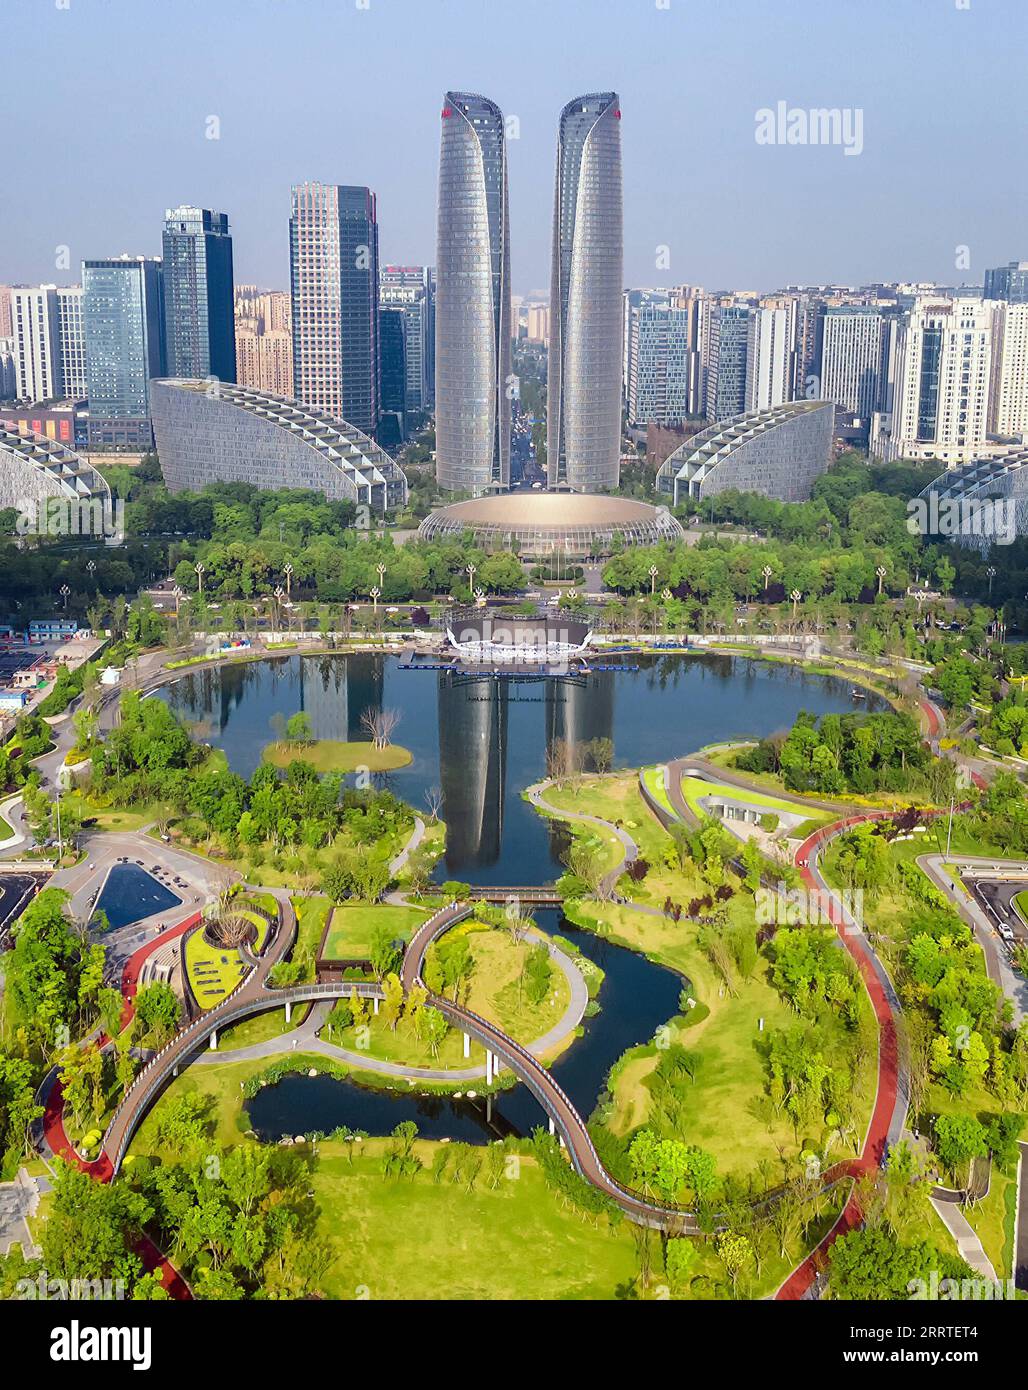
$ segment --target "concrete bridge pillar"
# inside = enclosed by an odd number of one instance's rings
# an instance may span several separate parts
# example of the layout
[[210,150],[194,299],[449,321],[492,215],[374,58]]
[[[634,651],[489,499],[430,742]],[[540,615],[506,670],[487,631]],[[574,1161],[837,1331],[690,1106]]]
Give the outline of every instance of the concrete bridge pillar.
[[379,998],[376,996],[373,1001],[373,1011],[375,1016],[377,1016],[379,1012]]
[[463,1035],[463,1055],[466,1060],[470,1057],[470,1036],[465,1032]]
[[211,1032],[209,1045],[210,1050],[217,1050],[217,1030],[215,1029]]
[[486,1096],[486,1113],[487,1123],[491,1123],[492,1118],[493,1100],[492,1094],[491,1093]]
[[548,1118],[548,1130],[551,1137],[555,1132],[555,1124],[552,1116]]
[[290,1000],[285,1003],[285,1019],[286,1023],[291,1022],[291,1013],[292,1005]]
[[493,1077],[493,1063],[492,1054],[487,1048],[486,1053],[486,1083],[491,1084]]

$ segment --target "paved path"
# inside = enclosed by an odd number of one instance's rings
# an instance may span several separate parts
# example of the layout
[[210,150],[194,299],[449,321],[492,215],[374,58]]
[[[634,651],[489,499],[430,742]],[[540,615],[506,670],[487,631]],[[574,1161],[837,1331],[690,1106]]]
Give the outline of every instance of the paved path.
[[525,794],[530,803],[547,814],[563,819],[588,824],[614,837],[620,842],[623,853],[617,864],[603,876],[598,894],[602,898],[609,898],[615,884],[627,865],[638,857],[638,846],[625,829],[599,817],[557,807],[545,799],[544,792],[550,787],[555,785],[553,779],[546,779],[526,789]]
[[30,1258],[37,1252],[26,1220],[35,1213],[39,1199],[39,1190],[35,1179],[31,1178],[25,1168],[21,1166],[14,1181],[0,1183],[0,1255],[8,1254],[13,1244],[18,1244],[26,1258]]
[[[331,1007],[328,1003],[316,1003],[307,1019],[291,1032],[239,1049],[203,1052],[194,1060],[200,1064],[230,1063],[297,1052],[316,1052],[367,1072],[380,1072],[390,1076],[433,1081],[464,1081],[481,1080],[487,1073],[484,1065],[465,1068],[433,1068],[415,1067],[372,1057],[367,1052],[346,1049],[318,1036]],[[554,964],[564,974],[569,986],[570,996],[568,1005],[557,1022],[541,1036],[527,1045],[530,1052],[539,1057],[544,1056],[567,1038],[580,1024],[589,1000],[587,985],[577,963],[544,934],[531,930],[525,935],[545,943]]]
[[394,858],[390,864],[390,873],[392,877],[397,877],[401,871],[406,865],[411,855],[421,843],[425,833],[426,827],[425,823],[420,816],[416,816],[413,832],[401,851]]
[[932,1197],[930,1203],[955,1240],[959,1254],[979,1276],[993,1283],[997,1282],[998,1276],[977,1234],[969,1224],[959,1203]]

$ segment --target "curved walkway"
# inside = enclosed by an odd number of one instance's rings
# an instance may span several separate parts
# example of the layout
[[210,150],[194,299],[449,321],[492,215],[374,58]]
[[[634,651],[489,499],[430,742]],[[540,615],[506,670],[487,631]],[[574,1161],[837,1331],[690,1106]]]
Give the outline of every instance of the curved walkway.
[[[327,1016],[327,1005],[317,1003],[304,1023],[290,1032],[243,1048],[206,1053],[197,1059],[198,1064],[229,1063],[279,1055],[296,1051],[318,1053],[367,1072],[376,1072],[405,1079],[450,1082],[480,1081],[486,1074],[486,1066],[459,1068],[429,1068],[406,1065],[370,1056],[367,1052],[343,1048],[321,1038],[319,1032]],[[568,981],[570,996],[568,1005],[561,1017],[551,1028],[527,1045],[529,1052],[541,1057],[556,1047],[578,1028],[589,1000],[586,982],[576,962],[541,932],[530,931],[525,934],[545,943],[552,960]]]

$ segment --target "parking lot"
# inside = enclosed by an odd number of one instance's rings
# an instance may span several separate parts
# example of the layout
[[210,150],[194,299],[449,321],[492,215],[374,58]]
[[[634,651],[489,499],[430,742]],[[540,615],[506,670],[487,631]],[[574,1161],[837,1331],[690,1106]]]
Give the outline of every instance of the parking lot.
[[965,870],[962,875],[965,885],[1008,946],[1015,944],[1028,944],[1028,929],[1013,902],[1019,893],[1028,892],[1028,865],[1023,875],[1018,875],[1008,869],[1004,870],[997,869],[995,876],[989,875],[988,870],[977,870],[973,874]]

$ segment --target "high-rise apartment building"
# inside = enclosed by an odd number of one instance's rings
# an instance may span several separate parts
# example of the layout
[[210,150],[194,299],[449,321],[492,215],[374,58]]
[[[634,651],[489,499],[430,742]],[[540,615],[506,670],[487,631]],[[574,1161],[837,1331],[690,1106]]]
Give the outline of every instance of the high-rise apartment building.
[[13,335],[13,323],[11,301],[13,291],[11,286],[0,285],[0,339],[10,339]]
[[1011,262],[1004,266],[986,270],[984,280],[984,298],[992,300],[1002,300],[1012,303],[1022,303],[1028,301],[1028,261]]
[[56,286],[25,287],[18,286],[11,291],[12,332],[15,363],[15,395],[18,400],[38,402],[56,399],[64,395],[60,355],[60,325]]
[[378,233],[375,196],[368,188],[307,182],[293,187],[290,235],[294,396],[303,403],[372,435],[377,430],[379,406],[378,297]]
[[746,410],[747,358],[750,306],[738,304],[715,304],[710,311],[705,366],[705,414],[709,421],[716,422],[742,413]]
[[89,447],[94,450],[150,449],[153,439],[150,411],[150,380],[166,375],[164,344],[162,268],[160,259],[124,257],[88,260],[83,263],[83,316],[87,366],[89,410]]
[[1014,303],[996,303],[993,308],[992,370],[990,387],[989,432],[1004,437],[1022,437],[1028,434],[1028,300]]
[[284,291],[261,291],[255,286],[238,286],[235,297],[236,383],[278,395],[290,397],[293,391],[292,339],[290,296]]
[[937,299],[921,296],[899,318],[893,340],[888,371],[891,411],[875,414],[871,437],[871,452],[889,462],[897,458],[934,459],[951,466],[970,461],[986,449],[993,342],[993,304],[974,298]]
[[448,91],[442,106],[438,217],[435,373],[437,483],[443,488],[481,494],[510,486],[511,356],[510,249],[505,125],[499,106],[481,95]]
[[431,363],[434,340],[433,272],[431,267],[390,265],[381,268],[379,294],[380,309],[393,308],[401,310],[403,317],[407,409],[418,411],[428,408],[432,400]]
[[617,488],[620,462],[623,307],[622,298],[623,229],[620,105],[616,92],[580,96],[564,106],[559,122],[553,228],[547,401],[547,468],[550,487],[587,491]]
[[36,402],[65,398],[84,399],[87,389],[82,307],[83,291],[80,286],[61,287],[45,285],[36,287],[13,287],[11,291],[12,345],[15,368],[15,394],[18,399]]
[[790,298],[766,299],[750,311],[747,327],[745,410],[750,411],[766,411],[783,404],[791,398],[795,373],[794,354],[796,301]]
[[163,232],[163,273],[167,371],[172,378],[236,380],[236,363],[232,243],[227,215],[193,207],[183,206],[166,211]]
[[694,355],[691,343],[692,315],[689,308],[654,305],[641,305],[631,316],[631,357],[629,377],[628,420],[633,426],[654,423],[665,425],[681,423],[690,414],[690,388],[694,371]]
[[874,306],[847,305],[826,307],[823,314],[820,383],[820,398],[833,401],[849,413],[869,422],[874,411],[884,408],[883,379],[888,337],[887,322],[881,309]]

